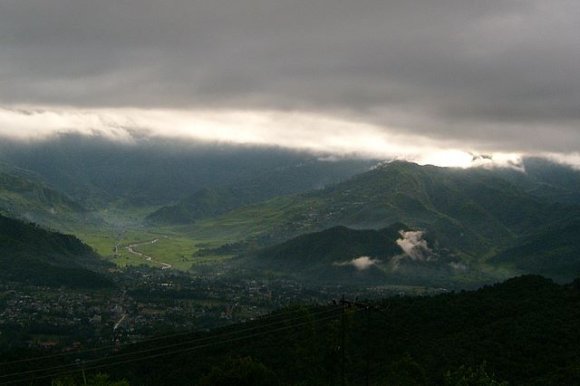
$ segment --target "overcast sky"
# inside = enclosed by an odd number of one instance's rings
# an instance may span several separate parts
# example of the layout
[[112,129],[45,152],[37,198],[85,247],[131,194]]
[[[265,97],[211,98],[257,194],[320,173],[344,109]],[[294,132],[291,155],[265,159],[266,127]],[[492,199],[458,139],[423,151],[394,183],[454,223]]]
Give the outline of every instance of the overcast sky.
[[133,135],[192,137],[197,139],[280,145],[294,148],[389,155],[466,152],[556,154],[574,156],[580,149],[580,0],[571,0],[211,0],[0,0],[0,134],[23,137],[43,137],[59,131],[100,131],[127,140]]

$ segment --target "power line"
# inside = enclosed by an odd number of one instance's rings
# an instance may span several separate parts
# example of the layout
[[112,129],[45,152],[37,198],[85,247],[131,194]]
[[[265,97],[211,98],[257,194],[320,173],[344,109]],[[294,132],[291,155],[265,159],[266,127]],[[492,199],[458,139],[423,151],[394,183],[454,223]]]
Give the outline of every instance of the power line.
[[[234,338],[218,342],[208,343],[196,346],[160,353],[148,355],[137,358],[132,358],[121,361],[114,361],[110,363],[100,364],[82,368],[85,370],[95,370],[130,363],[167,356],[177,354],[189,352],[218,345],[240,341],[255,337],[271,334],[298,327],[309,324],[310,321],[300,323],[282,327],[271,330]],[[30,377],[24,379],[14,380],[1,383],[0,384],[5,385],[36,380],[43,379],[72,374],[79,370],[69,371],[71,370]],[[336,319],[337,315],[316,319],[319,322]],[[13,377],[21,375],[28,375],[28,373],[14,373],[9,375]],[[38,371],[49,371],[57,369],[55,368],[49,368],[45,369],[41,369]],[[134,355],[140,353],[138,352],[127,354]],[[99,362],[101,359],[91,362],[94,363]],[[116,359],[119,357],[113,357],[109,359]]]
[[[118,348],[116,345],[106,345],[90,349],[75,351],[65,352],[17,360],[4,362],[0,363],[0,367],[3,367],[11,365],[37,361],[72,355],[80,356],[80,355]],[[199,331],[189,331],[187,332],[182,332],[174,334],[163,335],[146,339],[133,343],[122,346],[122,348],[126,348],[132,345],[138,345],[163,340],[185,336],[189,336],[193,334],[200,333]],[[279,314],[258,317],[260,318],[255,321],[273,320],[281,317],[284,318],[289,318],[284,312]],[[232,328],[233,324],[229,326],[222,327],[219,329],[225,329]],[[302,311],[300,310],[290,310],[291,313]],[[235,330],[239,332],[244,330]],[[229,334],[232,332],[228,332],[224,334]]]
[[[129,353],[119,354],[115,357],[132,355],[141,353],[145,353],[158,350],[177,347],[187,344],[197,343],[218,338],[226,337],[230,335],[234,335],[258,329],[264,328],[284,322],[289,322],[302,319],[306,316],[302,316],[298,317],[290,318],[287,317],[280,320],[265,324],[244,329],[231,331],[221,334],[208,336],[180,342],[144,350],[137,351]],[[69,364],[67,365],[62,365],[49,368],[30,370],[22,373],[32,373],[59,369],[74,366],[74,364]],[[331,312],[333,312],[337,309],[333,309],[329,310],[323,310],[314,314],[319,315]],[[91,360],[91,362],[102,360],[104,358]],[[11,375],[2,375],[0,378],[5,378]]]
[[[298,317],[292,318],[283,318],[280,320],[263,325],[254,326],[254,327],[206,337],[148,349],[116,355],[110,358],[115,359],[153,352],[166,349],[179,347],[188,344],[201,343],[204,341],[209,341],[222,338],[228,336],[265,328],[286,322],[287,323],[303,319],[312,316],[321,316],[335,311],[341,308],[334,308],[329,310],[324,310]],[[220,342],[204,344],[185,349],[184,351],[226,343],[230,341],[244,340],[250,337],[269,334],[277,331],[292,328],[310,323],[309,321],[298,324],[296,324],[262,332],[257,334],[252,334],[234,338]],[[71,364],[49,367],[2,375],[0,378],[9,378],[17,376],[34,374],[48,371],[63,370],[78,366],[75,362]],[[101,358],[84,362],[90,364],[97,363],[108,358]],[[182,351],[180,350],[172,352],[164,353],[162,355],[168,355]],[[334,316],[323,318],[316,321],[323,321],[330,318],[334,318]],[[140,360],[142,358],[130,359],[129,362]],[[15,383],[11,381],[8,383],[1,383],[4,384]],[[146,355],[143,359],[148,359]],[[38,377],[34,377],[33,379],[38,379]],[[42,378],[46,378],[44,375]]]

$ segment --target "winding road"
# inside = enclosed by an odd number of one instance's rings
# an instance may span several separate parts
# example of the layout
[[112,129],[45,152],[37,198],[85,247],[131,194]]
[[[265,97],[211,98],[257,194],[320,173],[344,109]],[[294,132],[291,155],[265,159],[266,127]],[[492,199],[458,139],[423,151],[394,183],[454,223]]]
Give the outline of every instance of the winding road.
[[172,265],[170,264],[157,261],[152,257],[140,252],[134,249],[142,245],[154,244],[158,242],[160,240],[158,239],[148,241],[139,243],[131,244],[125,247],[126,250],[130,253],[141,257],[148,261],[161,265],[161,269],[168,269],[172,268]]

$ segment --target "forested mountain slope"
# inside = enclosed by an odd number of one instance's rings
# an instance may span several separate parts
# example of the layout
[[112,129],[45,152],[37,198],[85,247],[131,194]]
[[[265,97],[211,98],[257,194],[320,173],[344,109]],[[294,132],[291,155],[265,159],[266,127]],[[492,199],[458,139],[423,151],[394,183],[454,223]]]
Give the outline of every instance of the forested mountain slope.
[[0,164],[0,211],[10,214],[11,216],[53,227],[60,228],[66,227],[71,224],[81,222],[98,223],[98,218],[88,210],[65,194],[49,186],[32,172]]
[[26,223],[0,215],[0,263],[3,267],[0,271],[0,278],[4,280],[39,285],[81,287],[87,287],[91,288],[109,286],[111,285],[110,281],[91,269],[103,269],[104,265],[92,249],[81,242],[75,237],[45,230],[34,224]]

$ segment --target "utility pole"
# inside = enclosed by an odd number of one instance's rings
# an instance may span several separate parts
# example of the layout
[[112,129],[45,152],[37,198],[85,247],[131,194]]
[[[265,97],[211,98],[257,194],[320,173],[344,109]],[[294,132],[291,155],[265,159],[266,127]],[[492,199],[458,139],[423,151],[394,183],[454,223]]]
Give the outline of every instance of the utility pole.
[[[385,310],[372,304],[360,302],[356,299],[353,301],[346,300],[344,294],[339,302],[342,306],[341,331],[341,368],[342,386],[346,385],[346,377],[345,373],[346,363],[346,308],[356,307],[360,310],[365,310],[366,319],[366,338],[364,343],[365,345],[365,385],[370,386],[370,365],[372,353],[372,346],[370,337],[371,335],[371,311],[377,311],[385,316],[386,316]],[[388,305],[387,310],[390,308]]]
[[366,320],[366,337],[365,341],[366,345],[366,385],[369,386],[370,384],[370,358],[371,354],[370,335],[370,313],[371,309],[369,306],[365,306]]
[[81,372],[83,377],[83,385],[87,386],[87,380],[85,372],[85,368],[84,360],[79,359],[77,358],[75,362],[81,368]]
[[347,302],[345,301],[345,297],[343,294],[341,301],[342,308],[341,325],[341,373],[342,385],[345,386],[346,384],[345,368],[346,366],[346,352],[345,348],[346,334],[346,306]]

